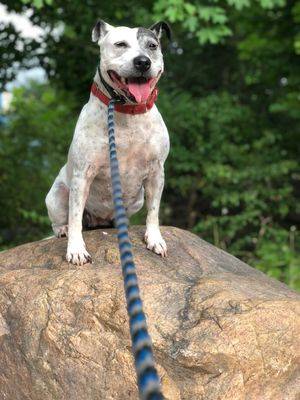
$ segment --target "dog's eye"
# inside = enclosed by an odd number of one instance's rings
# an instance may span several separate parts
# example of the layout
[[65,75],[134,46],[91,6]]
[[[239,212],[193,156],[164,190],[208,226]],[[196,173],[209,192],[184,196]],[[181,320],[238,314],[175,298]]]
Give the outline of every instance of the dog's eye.
[[116,42],[115,45],[117,47],[121,47],[125,48],[128,47],[127,43],[124,41],[120,41],[122,42]]
[[158,46],[156,43],[150,42],[148,45],[148,47],[152,50],[156,50]]

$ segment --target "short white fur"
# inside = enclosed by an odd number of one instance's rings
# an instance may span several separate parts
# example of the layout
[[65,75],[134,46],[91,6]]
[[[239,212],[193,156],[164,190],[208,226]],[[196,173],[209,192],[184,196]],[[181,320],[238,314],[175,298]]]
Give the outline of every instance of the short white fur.
[[[91,217],[90,226],[113,220],[114,209],[112,200],[107,125],[107,106],[91,94],[88,102],[83,108],[78,119],[69,152],[67,162],[61,169],[46,198],[46,203],[55,236],[68,235],[68,244],[66,257],[69,262],[78,265],[82,265],[91,260],[82,236],[82,217],[85,209]],[[143,114],[132,115],[115,112],[115,129],[124,203],[129,217],[140,210],[146,197],[147,214],[145,240],[147,248],[162,256],[167,256],[167,247],[159,228],[159,209],[164,182],[164,164],[169,151],[169,135],[163,120],[155,104],[152,109]],[[104,79],[113,86],[107,71],[112,68],[121,76],[128,76],[132,73],[133,58],[143,53],[137,38],[137,28],[117,27],[105,24],[105,33],[97,40],[100,47],[100,68]],[[163,58],[159,47],[156,55],[151,58],[151,75],[155,77],[163,72]],[[114,44],[121,40],[126,40],[130,46],[126,50],[117,48]],[[108,95],[97,72],[94,79],[103,92]],[[98,37],[93,31],[93,40]]]

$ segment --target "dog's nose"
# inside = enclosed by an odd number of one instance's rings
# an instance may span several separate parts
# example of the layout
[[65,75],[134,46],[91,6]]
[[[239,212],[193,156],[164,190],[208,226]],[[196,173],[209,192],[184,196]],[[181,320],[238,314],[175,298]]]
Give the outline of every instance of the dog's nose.
[[139,72],[145,72],[149,69],[151,65],[151,61],[148,57],[144,56],[138,56],[133,59],[134,66]]

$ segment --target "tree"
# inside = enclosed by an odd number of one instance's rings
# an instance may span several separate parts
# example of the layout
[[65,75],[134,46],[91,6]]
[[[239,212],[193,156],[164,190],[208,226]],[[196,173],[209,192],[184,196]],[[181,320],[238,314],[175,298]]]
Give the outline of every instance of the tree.
[[[162,219],[164,223],[174,224],[194,230],[197,234],[295,287],[300,288],[299,259],[299,178],[300,109],[298,94],[300,71],[300,41],[297,25],[300,20],[300,1],[264,0],[253,2],[246,0],[234,0],[207,2],[202,1],[162,0],[138,2],[134,0],[125,3],[117,1],[100,5],[95,0],[90,1],[88,6],[78,0],[66,3],[61,0],[37,0],[31,18],[34,23],[46,27],[42,51],[33,40],[19,56],[25,60],[33,60],[45,68],[59,105],[64,100],[60,96],[68,92],[69,101],[64,103],[73,123],[62,126],[54,144],[63,143],[63,129],[69,133],[78,111],[87,97],[92,77],[97,63],[98,49],[90,40],[91,29],[98,17],[117,25],[148,26],[157,19],[166,18],[172,23],[175,41],[170,51],[166,51],[166,74],[160,85],[159,104],[171,133],[171,152],[166,169],[166,188],[163,199]],[[6,1],[8,8],[17,11],[32,8],[32,2]],[[45,190],[44,184],[37,205],[39,215],[46,215],[42,205]],[[48,152],[47,157],[53,167],[58,168],[58,159]],[[4,223],[13,225],[13,215]],[[63,159],[66,149],[62,148],[60,154]],[[18,177],[12,177],[10,183],[15,182]],[[8,78],[3,74],[2,83]],[[25,128],[23,135],[30,135]],[[15,52],[12,44],[9,52]],[[61,121],[59,112],[56,121]],[[4,35],[11,29],[6,27]],[[11,133],[16,128],[9,127]]]
[[59,171],[60,166],[65,162],[69,145],[76,120],[72,98],[63,92],[59,92],[48,86],[33,84],[27,88],[19,88],[14,91],[14,99],[8,116],[8,122],[0,127],[1,131],[0,154],[0,207],[2,211],[0,215],[0,244],[4,247],[10,244],[14,244],[39,238],[43,235],[50,234],[50,227],[46,212],[44,200],[51,183]]

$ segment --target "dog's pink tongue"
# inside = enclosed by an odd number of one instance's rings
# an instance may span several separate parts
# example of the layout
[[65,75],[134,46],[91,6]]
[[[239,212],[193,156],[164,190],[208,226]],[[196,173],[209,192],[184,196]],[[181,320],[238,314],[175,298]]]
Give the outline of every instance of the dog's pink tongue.
[[146,102],[151,93],[151,81],[149,81],[145,83],[139,83],[129,82],[128,85],[128,89],[133,96],[134,96],[136,101],[139,103]]

